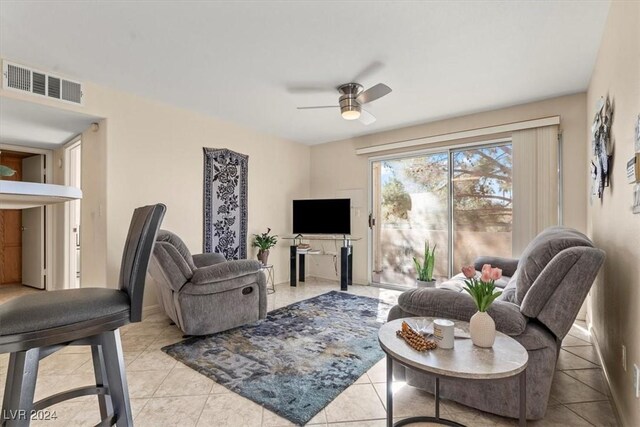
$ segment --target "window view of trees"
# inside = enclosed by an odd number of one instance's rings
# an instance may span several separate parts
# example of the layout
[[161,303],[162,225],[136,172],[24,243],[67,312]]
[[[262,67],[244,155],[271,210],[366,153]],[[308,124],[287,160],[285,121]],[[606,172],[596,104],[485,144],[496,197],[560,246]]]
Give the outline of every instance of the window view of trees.
[[408,213],[411,209],[411,198],[409,194],[405,189],[404,184],[394,176],[384,184],[382,191],[382,212],[384,220],[389,223],[396,223],[408,220]]
[[[435,275],[442,279],[449,275],[449,152],[382,161],[379,169],[380,201],[378,211],[373,213],[379,220],[374,251],[374,281],[412,285],[415,277],[411,257],[422,252],[425,240],[437,245]],[[454,264],[452,270],[455,274],[463,264],[469,263],[479,254],[511,255],[512,194],[512,153],[510,144],[453,151],[451,158],[453,195],[452,199],[454,239]]]
[[511,232],[512,200],[512,155],[511,144],[496,147],[476,149],[455,152],[453,156],[453,176],[455,225],[456,230],[479,231]]
[[498,146],[457,151],[453,153],[453,210],[454,232],[454,260],[453,271],[457,273],[463,265],[468,264],[478,256],[487,254],[511,257],[512,207],[512,148],[510,144]]

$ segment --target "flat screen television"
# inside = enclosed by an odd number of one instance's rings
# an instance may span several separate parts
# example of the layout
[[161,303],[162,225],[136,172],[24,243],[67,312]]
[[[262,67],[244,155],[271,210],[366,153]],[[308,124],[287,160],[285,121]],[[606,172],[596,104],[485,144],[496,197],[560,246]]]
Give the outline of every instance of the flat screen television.
[[351,233],[351,222],[350,199],[306,199],[304,200],[293,200],[293,234],[332,234],[347,235]]

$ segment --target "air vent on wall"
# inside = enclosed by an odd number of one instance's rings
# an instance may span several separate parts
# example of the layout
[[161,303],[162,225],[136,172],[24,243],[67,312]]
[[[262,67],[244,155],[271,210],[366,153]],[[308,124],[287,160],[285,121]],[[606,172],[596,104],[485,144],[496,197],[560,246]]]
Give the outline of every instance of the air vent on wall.
[[40,73],[36,72],[33,72],[33,93],[40,95],[45,95],[46,93],[46,78],[45,74]]
[[19,64],[3,61],[3,84],[4,88],[34,95],[57,99],[61,101],[82,105],[82,87],[81,83],[66,79],[47,73],[36,70]]

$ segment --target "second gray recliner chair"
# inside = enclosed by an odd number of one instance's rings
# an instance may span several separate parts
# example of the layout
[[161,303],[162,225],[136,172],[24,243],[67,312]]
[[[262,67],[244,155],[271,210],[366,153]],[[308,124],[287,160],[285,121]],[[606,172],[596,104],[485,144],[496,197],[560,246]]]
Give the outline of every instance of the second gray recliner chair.
[[190,335],[206,335],[234,328],[266,317],[266,279],[258,261],[250,260],[226,261],[222,254],[212,253],[192,255],[181,239],[175,234],[161,229],[157,236],[149,271],[152,277],[157,283],[159,305],[184,333]]
[[[556,226],[547,228],[531,241],[518,260],[493,257],[481,257],[475,264],[478,270],[486,263],[502,268],[504,273],[511,277],[502,294],[487,311],[495,322],[497,330],[511,336],[528,351],[528,365],[526,370],[527,402],[527,419],[540,419],[545,416],[553,379],[562,341],[571,328],[605,258],[605,252],[596,248],[587,236],[571,228]],[[503,416],[518,418],[519,414],[518,395],[519,385],[516,377],[497,380],[475,380],[444,378],[440,381],[440,396],[488,412]],[[420,288],[407,291],[398,298],[398,304],[390,310],[388,320],[408,317],[423,316],[469,321],[477,309],[471,297],[461,290],[452,292],[452,287],[445,288]],[[429,391],[434,390],[434,377],[397,364],[393,366],[396,380],[406,380],[407,384]]]

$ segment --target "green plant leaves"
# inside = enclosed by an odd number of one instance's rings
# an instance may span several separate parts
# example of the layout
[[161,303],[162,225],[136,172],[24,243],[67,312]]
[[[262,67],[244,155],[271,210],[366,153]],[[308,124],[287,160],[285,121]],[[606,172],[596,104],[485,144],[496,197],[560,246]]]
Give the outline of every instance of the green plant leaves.
[[463,289],[470,294],[479,311],[484,312],[488,309],[495,299],[499,297],[502,293],[501,291],[496,291],[495,284],[493,280],[486,282],[473,278],[465,281],[466,286]]
[[275,246],[278,240],[278,235],[269,235],[271,229],[269,228],[266,233],[254,234],[254,238],[253,247],[256,247],[263,251],[269,250],[270,248]]
[[422,264],[418,261],[416,257],[413,257],[414,265],[415,265],[419,281],[433,281],[433,272],[435,264],[435,250],[437,245],[435,245],[431,251],[428,240],[425,244],[424,257],[424,261]]

